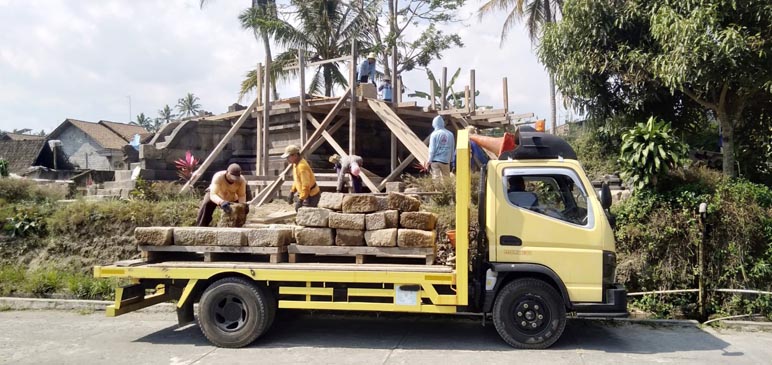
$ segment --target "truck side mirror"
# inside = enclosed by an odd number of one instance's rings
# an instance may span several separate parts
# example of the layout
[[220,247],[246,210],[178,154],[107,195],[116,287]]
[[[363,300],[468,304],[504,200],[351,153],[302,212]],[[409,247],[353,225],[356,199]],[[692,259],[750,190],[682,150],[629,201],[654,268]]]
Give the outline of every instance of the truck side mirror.
[[600,196],[599,198],[601,203],[602,208],[606,210],[609,209],[612,203],[612,197],[610,189],[608,183],[604,181],[601,185]]

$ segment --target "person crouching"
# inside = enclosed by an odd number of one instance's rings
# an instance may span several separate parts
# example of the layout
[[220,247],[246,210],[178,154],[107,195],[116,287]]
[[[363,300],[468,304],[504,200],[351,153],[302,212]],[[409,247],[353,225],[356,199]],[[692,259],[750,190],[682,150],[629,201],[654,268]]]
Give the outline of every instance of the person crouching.
[[242,168],[237,164],[233,163],[228,166],[227,170],[218,172],[214,174],[212,181],[204,196],[199,209],[196,225],[202,227],[208,227],[211,222],[214,211],[218,206],[226,213],[231,213],[230,203],[240,203],[244,204],[247,215],[249,211],[249,206],[246,202],[246,180],[242,175]]

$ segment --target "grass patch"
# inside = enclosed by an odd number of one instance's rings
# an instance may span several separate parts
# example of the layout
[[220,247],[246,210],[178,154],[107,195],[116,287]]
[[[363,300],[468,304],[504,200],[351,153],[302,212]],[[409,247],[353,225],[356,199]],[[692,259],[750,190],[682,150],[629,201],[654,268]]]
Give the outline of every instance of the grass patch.
[[115,287],[121,284],[120,280],[110,279],[101,279],[95,278],[88,274],[54,268],[45,268],[29,270],[21,265],[5,265],[0,268],[0,296],[35,297],[48,298],[54,296],[72,299],[113,300]]

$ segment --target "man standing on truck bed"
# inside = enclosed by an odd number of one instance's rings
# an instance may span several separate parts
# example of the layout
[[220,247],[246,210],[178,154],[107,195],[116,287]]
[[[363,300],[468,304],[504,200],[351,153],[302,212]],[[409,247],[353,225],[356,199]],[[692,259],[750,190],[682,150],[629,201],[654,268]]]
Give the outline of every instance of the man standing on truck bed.
[[226,171],[221,171],[214,174],[209,188],[207,189],[198,212],[196,226],[207,227],[211,222],[214,211],[217,206],[221,207],[228,214],[231,210],[230,204],[235,202],[245,204],[246,213],[249,213],[249,206],[246,202],[246,182],[245,177],[241,176],[242,170],[238,164],[233,163],[229,165]]
[[432,179],[436,181],[450,176],[450,164],[455,151],[455,141],[453,133],[445,128],[445,122],[442,116],[437,116],[432,120],[432,125],[434,129],[430,136],[429,151],[429,157],[425,167],[431,171]]
[[335,154],[329,157],[329,162],[334,164],[337,174],[337,185],[336,192],[340,193],[343,192],[343,188],[345,183],[345,175],[349,173],[354,193],[362,193],[362,187],[361,168],[363,161],[360,156],[352,155],[346,156],[342,158],[337,154]]
[[287,161],[293,165],[292,169],[293,175],[293,183],[288,200],[289,205],[293,203],[294,194],[298,193],[298,199],[294,204],[296,212],[301,207],[316,207],[319,202],[321,194],[320,188],[317,185],[314,174],[310,166],[306,160],[300,156],[300,148],[295,145],[289,145],[285,148],[285,152],[281,157],[287,159]]

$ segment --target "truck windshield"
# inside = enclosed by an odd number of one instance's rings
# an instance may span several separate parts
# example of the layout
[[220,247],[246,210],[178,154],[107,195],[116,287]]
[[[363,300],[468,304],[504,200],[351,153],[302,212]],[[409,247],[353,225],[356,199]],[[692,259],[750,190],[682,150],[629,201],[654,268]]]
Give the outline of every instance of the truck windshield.
[[562,220],[570,223],[584,226],[588,225],[588,199],[586,193],[579,187],[571,176],[562,174],[551,173],[534,173],[526,172],[515,174],[515,171],[505,171],[504,184],[508,200],[512,205],[554,218]]

